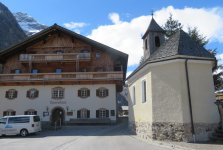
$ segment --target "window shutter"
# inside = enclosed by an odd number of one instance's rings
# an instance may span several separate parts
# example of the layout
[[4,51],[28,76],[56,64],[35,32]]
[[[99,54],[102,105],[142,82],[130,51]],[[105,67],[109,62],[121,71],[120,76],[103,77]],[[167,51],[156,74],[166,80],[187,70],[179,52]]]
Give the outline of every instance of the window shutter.
[[109,117],[109,110],[106,110],[106,117]]
[[40,96],[39,95],[39,91],[36,91],[35,96],[36,97]]
[[81,97],[81,90],[78,90],[78,97]]
[[77,118],[81,118],[80,115],[80,111],[77,111]]
[[28,115],[28,112],[26,111],[25,110],[24,115]]
[[37,111],[34,111],[34,115],[37,115]]
[[96,110],[96,118],[99,118],[99,110]]
[[37,73],[40,73],[40,69],[37,69]]
[[99,90],[96,90],[96,96],[99,96]]
[[106,96],[109,96],[109,91],[110,90],[106,89]]
[[15,116],[16,115],[16,111],[13,111],[12,114],[12,116]]
[[15,73],[15,70],[11,70],[11,73]]
[[56,69],[53,69],[53,72],[56,72]]
[[87,118],[90,118],[90,110],[87,110]]
[[22,73],[22,70],[19,70],[19,73]]
[[19,91],[15,91],[15,98],[17,98],[18,92]]
[[29,98],[30,96],[30,91],[27,91],[27,96],[25,97]]
[[3,117],[7,115],[7,112],[5,110],[3,113]]
[[90,96],[90,90],[87,90],[87,96]]
[[9,91],[6,91],[5,99],[6,98],[10,97],[9,96]]

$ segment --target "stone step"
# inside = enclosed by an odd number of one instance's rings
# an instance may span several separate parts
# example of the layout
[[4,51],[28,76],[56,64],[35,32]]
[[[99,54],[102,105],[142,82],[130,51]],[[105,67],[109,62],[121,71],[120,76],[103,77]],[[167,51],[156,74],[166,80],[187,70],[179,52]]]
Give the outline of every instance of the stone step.
[[222,133],[222,130],[219,130],[217,127],[215,130],[216,133]]
[[214,136],[223,137],[223,133],[213,133],[212,135]]
[[223,138],[215,137],[210,137],[211,140],[223,140]]

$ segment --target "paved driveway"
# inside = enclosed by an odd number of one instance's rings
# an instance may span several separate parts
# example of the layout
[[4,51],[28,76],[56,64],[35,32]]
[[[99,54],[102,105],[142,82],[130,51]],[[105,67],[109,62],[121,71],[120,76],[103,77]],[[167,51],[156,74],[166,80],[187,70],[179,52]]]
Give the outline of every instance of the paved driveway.
[[125,124],[120,124],[113,126],[64,126],[60,131],[55,131],[45,130],[34,135],[26,136],[28,137],[12,136],[0,137],[0,149],[3,150],[21,149],[26,150],[64,150],[62,149],[71,150],[129,150],[164,150],[165,148],[160,147],[156,145],[150,144],[151,143],[141,141],[131,136],[126,133],[127,125]]

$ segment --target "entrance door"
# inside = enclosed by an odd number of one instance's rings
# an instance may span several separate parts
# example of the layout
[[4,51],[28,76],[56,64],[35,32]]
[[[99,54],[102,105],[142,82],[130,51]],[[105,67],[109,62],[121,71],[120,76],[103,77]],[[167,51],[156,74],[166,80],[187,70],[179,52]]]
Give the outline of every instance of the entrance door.
[[63,113],[62,109],[58,108],[54,110],[53,113],[53,117],[52,121],[53,121],[52,123],[54,126],[56,121],[57,121],[57,127],[58,126],[60,125],[60,121],[58,121],[57,120],[58,120],[61,118],[61,126],[63,123]]

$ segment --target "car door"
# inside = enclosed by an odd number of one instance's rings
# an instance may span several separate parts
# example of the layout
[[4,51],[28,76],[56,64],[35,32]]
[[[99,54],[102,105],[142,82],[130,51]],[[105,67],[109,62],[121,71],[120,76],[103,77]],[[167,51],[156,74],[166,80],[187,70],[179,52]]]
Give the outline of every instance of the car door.
[[18,134],[17,122],[18,118],[19,117],[9,117],[8,119],[8,123],[6,124],[5,129],[8,135],[9,134]]
[[1,118],[0,121],[0,135],[5,134],[7,134],[5,129],[7,121],[7,118]]

